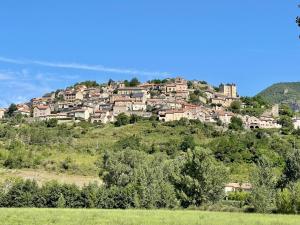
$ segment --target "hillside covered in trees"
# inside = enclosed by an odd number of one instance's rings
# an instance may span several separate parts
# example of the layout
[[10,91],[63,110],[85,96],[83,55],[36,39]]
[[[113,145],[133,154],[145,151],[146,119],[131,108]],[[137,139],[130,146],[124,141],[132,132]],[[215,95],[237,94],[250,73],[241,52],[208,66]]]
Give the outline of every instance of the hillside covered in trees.
[[272,104],[279,104],[281,103],[288,104],[295,110],[299,110],[300,108],[300,82],[288,82],[286,83],[278,83],[271,86],[259,93],[258,96],[261,96],[263,99]]
[[[92,175],[102,178],[103,185],[93,184],[83,187],[52,182],[39,185],[35,182],[10,179],[2,182],[0,190],[0,207],[68,207],[77,208],[81,207],[94,208],[188,208],[195,207],[205,209],[268,212],[296,213],[300,211],[300,200],[295,197],[300,195],[300,150],[300,132],[290,127],[279,129],[267,129],[245,130],[238,119],[234,118],[228,127],[218,124],[203,123],[197,120],[182,120],[162,123],[152,118],[148,119],[120,114],[114,124],[93,124],[85,122],[70,124],[58,124],[55,120],[29,123],[20,117],[13,117],[0,122],[0,168],[15,169],[29,168],[69,174]],[[240,191],[225,195],[224,186],[228,182],[251,183],[253,187],[251,192]]]

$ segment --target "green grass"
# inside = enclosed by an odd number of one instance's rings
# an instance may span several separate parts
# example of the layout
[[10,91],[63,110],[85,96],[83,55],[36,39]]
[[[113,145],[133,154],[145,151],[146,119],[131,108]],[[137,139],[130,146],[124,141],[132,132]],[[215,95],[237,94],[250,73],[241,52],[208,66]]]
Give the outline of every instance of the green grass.
[[104,224],[113,225],[181,225],[261,225],[286,225],[299,224],[300,218],[299,216],[286,215],[268,215],[252,214],[234,213],[212,212],[192,211],[148,210],[108,210],[86,209],[0,209],[0,225],[82,225],[100,225]]

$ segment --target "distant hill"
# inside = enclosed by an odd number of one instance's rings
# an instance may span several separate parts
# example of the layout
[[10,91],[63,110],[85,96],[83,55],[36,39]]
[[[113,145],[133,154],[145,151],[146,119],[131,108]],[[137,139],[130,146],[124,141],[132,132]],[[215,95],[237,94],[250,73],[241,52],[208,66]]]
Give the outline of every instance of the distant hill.
[[278,103],[285,103],[290,105],[295,111],[299,111],[300,107],[300,82],[287,82],[285,83],[280,83],[274,84],[271,86],[267,88],[258,94],[258,96],[260,96],[267,101],[273,104]]

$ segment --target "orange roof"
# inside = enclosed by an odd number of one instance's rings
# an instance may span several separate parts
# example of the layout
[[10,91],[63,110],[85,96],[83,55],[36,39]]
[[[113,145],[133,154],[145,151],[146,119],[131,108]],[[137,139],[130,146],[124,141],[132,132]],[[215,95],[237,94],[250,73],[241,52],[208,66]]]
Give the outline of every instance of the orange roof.
[[216,113],[220,116],[226,116],[224,115],[230,116],[234,116],[235,114],[229,111],[217,111]]
[[182,109],[175,109],[173,110],[168,110],[159,112],[162,114],[170,114],[179,113],[183,113],[186,111]]
[[49,108],[49,106],[43,105],[38,105],[34,107],[37,108],[40,110],[45,110]]

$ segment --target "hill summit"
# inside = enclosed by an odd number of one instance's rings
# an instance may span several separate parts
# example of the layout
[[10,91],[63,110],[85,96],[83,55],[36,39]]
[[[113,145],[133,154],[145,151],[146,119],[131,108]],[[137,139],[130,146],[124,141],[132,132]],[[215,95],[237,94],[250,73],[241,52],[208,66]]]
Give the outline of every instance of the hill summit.
[[258,96],[262,97],[264,100],[272,104],[289,104],[294,111],[299,111],[300,109],[300,82],[286,82],[284,83],[277,83],[267,88],[258,94]]

